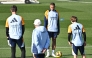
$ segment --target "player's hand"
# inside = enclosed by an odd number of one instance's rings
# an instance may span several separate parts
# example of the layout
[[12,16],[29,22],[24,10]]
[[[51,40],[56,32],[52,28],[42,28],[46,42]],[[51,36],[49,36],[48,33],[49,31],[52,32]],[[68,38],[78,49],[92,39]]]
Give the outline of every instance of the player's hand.
[[8,39],[7,41],[9,46],[11,47],[11,45]]
[[67,43],[71,46],[72,46],[72,43],[70,42]]
[[33,58],[36,58],[34,54],[33,53]]
[[86,42],[84,42],[84,46],[86,46]]
[[44,49],[43,48],[42,53],[45,53],[46,51],[46,49]]

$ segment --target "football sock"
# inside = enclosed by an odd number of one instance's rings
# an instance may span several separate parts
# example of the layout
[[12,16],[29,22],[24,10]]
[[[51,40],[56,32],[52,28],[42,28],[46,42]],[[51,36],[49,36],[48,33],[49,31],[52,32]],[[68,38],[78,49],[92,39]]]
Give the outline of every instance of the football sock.
[[11,47],[11,58],[16,58],[15,55],[16,51],[16,47]]
[[50,55],[50,52],[48,48],[47,51],[47,55]]
[[54,51],[56,50],[52,50],[52,54],[54,54]]
[[25,58],[26,50],[25,52],[25,47],[22,47],[21,50],[21,58]]

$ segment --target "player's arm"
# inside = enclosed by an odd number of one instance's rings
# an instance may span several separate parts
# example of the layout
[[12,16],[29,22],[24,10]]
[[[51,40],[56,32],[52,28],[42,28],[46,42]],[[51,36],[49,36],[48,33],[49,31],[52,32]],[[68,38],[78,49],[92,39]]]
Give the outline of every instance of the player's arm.
[[48,25],[48,14],[49,10],[47,10],[44,15],[44,25],[46,29]]
[[22,22],[22,37],[25,31],[25,25],[24,20],[21,16]]
[[60,25],[59,16],[59,12],[56,10],[55,10],[58,14],[58,18],[57,22],[58,32],[57,32],[59,36],[60,30]]
[[58,36],[60,32],[60,26],[59,19],[59,15],[58,17],[58,24],[57,22],[58,30]]
[[84,28],[83,26],[82,31],[84,39],[84,44],[86,47],[86,33]]
[[9,34],[9,29],[10,28],[6,27],[6,34],[8,40]]
[[6,31],[7,40],[9,40],[9,27],[7,19],[6,21],[6,25],[5,23]]
[[73,44],[71,43],[71,39],[72,31],[70,25],[68,28],[68,41],[69,45]]
[[45,28],[47,28],[48,22],[47,18],[44,16],[44,24]]
[[23,41],[23,37],[25,30],[25,25],[22,25],[22,36],[21,37]]
[[8,20],[7,18],[5,26],[6,28],[6,33],[8,45],[11,46],[10,42],[9,41],[9,25],[7,20]]

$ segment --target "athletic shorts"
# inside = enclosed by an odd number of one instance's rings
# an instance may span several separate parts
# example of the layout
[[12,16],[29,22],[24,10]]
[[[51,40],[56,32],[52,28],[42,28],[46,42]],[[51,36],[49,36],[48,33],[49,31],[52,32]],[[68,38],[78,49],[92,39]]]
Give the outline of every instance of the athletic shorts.
[[76,46],[73,44],[72,54],[74,55],[78,55],[78,49],[80,51],[81,55],[85,55],[84,49],[84,45],[80,46]]
[[33,55],[37,58],[45,58],[45,54],[35,54]]
[[52,38],[57,38],[57,34],[58,36],[57,32],[49,32],[48,30],[49,37]]
[[15,39],[9,38],[9,41],[11,45],[11,47],[16,47],[16,44],[21,48],[25,46],[23,40],[22,36],[21,38],[17,40]]

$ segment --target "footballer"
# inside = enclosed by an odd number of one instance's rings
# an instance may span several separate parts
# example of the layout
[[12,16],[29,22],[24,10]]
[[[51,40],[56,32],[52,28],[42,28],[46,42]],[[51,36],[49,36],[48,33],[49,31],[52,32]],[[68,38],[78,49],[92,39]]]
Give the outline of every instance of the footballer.
[[10,9],[10,10],[12,14],[12,15],[7,18],[5,26],[6,28],[6,33],[8,44],[11,48],[11,58],[16,58],[16,43],[18,45],[21,51],[21,58],[25,58],[25,52],[26,54],[25,50],[25,46],[23,38],[23,36],[25,29],[24,19],[20,16],[16,14],[17,10],[17,6],[13,5]]
[[[71,23],[73,23],[69,25],[68,30],[68,42],[71,47],[72,44],[72,53],[74,57],[75,58],[77,58],[78,53],[78,49],[79,50],[82,56],[82,58],[86,58],[85,51],[85,47],[83,46],[86,46],[86,33],[84,28],[82,24],[77,22],[78,20],[79,19],[75,16],[72,16],[71,19]],[[72,40],[70,41],[71,36],[72,36]]]
[[[50,38],[52,38],[52,56],[55,57],[56,55],[54,53],[56,46],[56,39],[58,34],[59,36],[60,30],[59,17],[59,13],[58,13],[56,9],[55,11],[55,3],[50,3],[50,9],[45,12],[44,22],[44,26],[45,26],[48,32]],[[50,55],[49,48],[47,49],[47,53],[46,57],[49,57]]]

